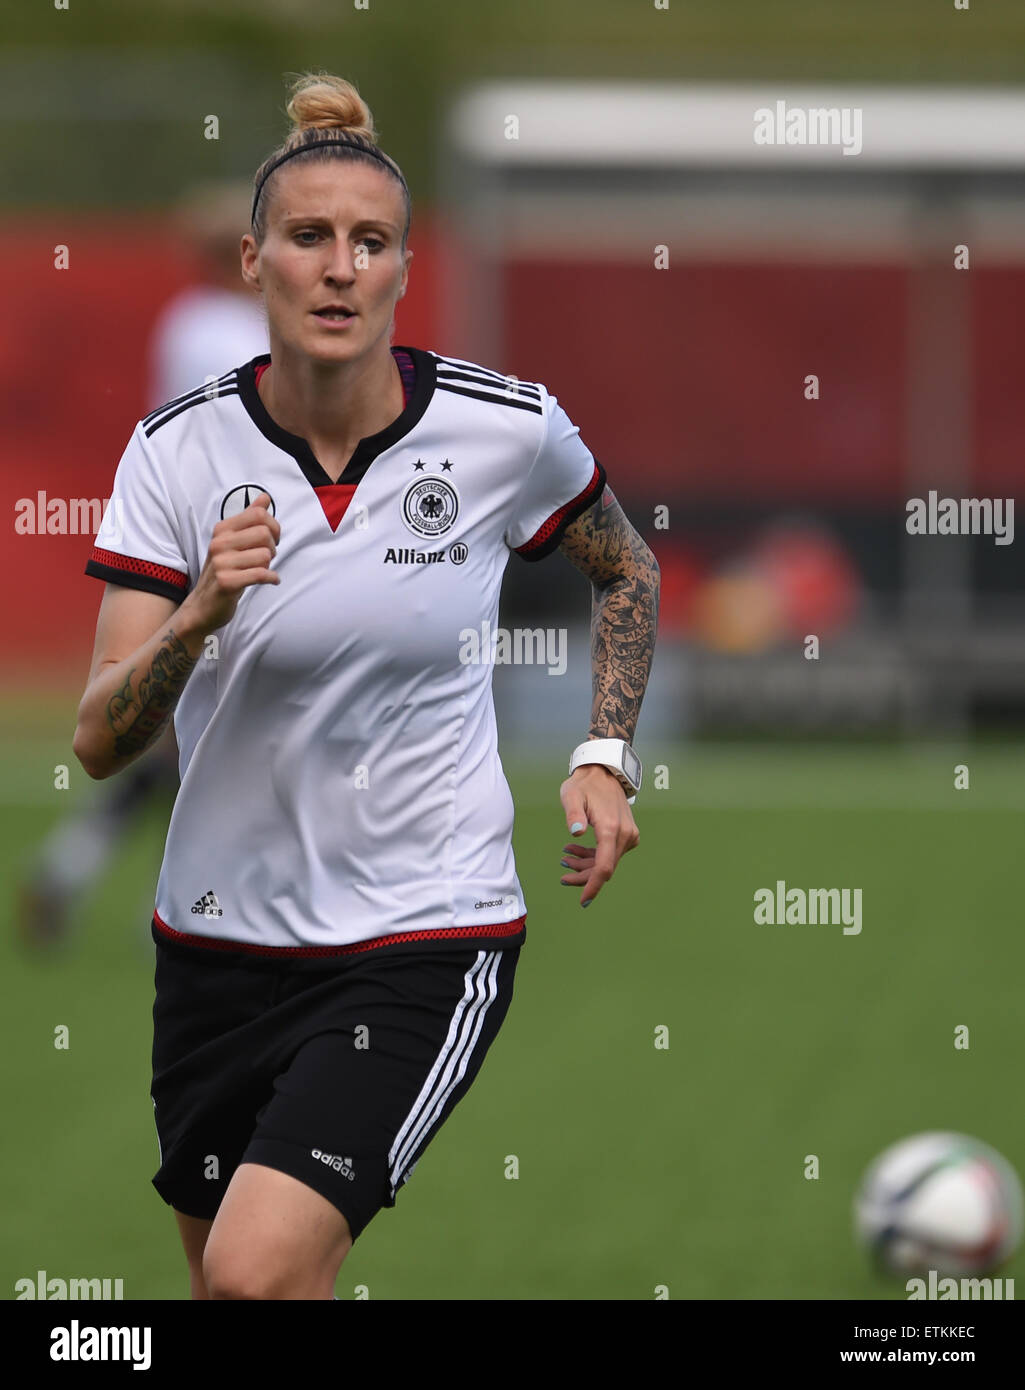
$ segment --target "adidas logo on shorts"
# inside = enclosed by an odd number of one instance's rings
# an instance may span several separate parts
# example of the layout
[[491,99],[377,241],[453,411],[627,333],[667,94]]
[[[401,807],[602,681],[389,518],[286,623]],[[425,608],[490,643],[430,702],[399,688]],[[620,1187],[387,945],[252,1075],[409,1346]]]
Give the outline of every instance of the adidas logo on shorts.
[[354,1180],[355,1175],[352,1169],[352,1159],[348,1157],[341,1157],[325,1153],[315,1148],[311,1153],[312,1157],[331,1167],[349,1180]]
[[210,918],[223,917],[223,912],[212,889],[202,896],[191,908],[191,913],[195,915],[203,915]]

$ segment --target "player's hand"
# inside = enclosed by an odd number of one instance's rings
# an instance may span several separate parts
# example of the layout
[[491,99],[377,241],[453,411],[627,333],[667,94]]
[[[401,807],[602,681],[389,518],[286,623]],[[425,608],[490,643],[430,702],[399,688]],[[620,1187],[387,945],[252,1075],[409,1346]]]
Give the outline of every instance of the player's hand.
[[639,833],[624,791],[618,780],[601,764],[588,764],[579,768],[561,784],[560,797],[571,834],[583,835],[589,823],[594,827],[597,843],[593,847],[574,842],[563,847],[563,864],[571,869],[559,881],[565,886],[583,886],[581,906],[586,907],[611,877],[622,855],[636,847],[639,842]]
[[254,584],[280,584],[280,576],[270,568],[280,537],[280,522],[267,510],[271,500],[267,493],[261,492],[246,510],[218,522],[213,530],[206,560],[195,587],[182,604],[203,631],[212,632],[226,624],[233,617],[243,590]]

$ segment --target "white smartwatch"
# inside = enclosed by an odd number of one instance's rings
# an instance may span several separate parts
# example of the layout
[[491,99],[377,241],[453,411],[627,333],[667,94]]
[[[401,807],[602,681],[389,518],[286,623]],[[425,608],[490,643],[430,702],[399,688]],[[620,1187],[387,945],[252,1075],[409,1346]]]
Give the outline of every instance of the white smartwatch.
[[606,767],[616,776],[627,795],[627,802],[632,805],[640,788],[642,776],[642,764],[636,753],[627,741],[620,739],[593,739],[579,745],[572,754],[569,766],[570,776],[581,765],[598,764]]

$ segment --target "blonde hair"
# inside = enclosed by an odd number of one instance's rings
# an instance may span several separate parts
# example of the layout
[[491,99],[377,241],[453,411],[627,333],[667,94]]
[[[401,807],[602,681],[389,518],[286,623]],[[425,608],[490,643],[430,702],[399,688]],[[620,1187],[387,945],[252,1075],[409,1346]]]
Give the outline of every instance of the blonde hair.
[[[303,163],[326,160],[330,158],[388,168],[402,185],[405,211],[401,248],[405,250],[411,218],[410,195],[400,168],[377,144],[377,135],[369,107],[351,82],[328,73],[304,73],[293,82],[286,112],[292,123],[292,129],[280,147],[263,162],[253,178],[254,198],[258,194],[252,224],[253,233],[259,245],[266,231],[267,186],[274,177],[266,175],[276,161],[296,150],[302,151],[296,158]],[[352,145],[317,147],[343,136]]]

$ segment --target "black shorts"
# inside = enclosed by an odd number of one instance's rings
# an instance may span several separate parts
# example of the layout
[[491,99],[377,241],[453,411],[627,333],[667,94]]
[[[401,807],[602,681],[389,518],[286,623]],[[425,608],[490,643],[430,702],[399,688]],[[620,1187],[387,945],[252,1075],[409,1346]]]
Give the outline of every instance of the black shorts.
[[161,1162],[152,1183],[166,1202],[187,1216],[213,1218],[239,1162],[254,1162],[285,1172],[317,1191],[343,1213],[355,1240],[381,1206],[390,1207],[429,1142],[473,1082],[509,1008],[520,946],[495,949],[485,943],[425,951],[406,946],[377,948],[340,959],[275,959],[169,941],[152,928],[156,949],[152,1095]]

